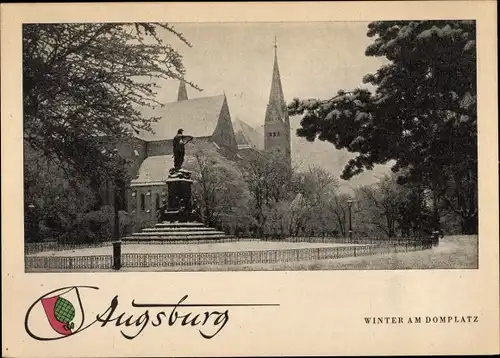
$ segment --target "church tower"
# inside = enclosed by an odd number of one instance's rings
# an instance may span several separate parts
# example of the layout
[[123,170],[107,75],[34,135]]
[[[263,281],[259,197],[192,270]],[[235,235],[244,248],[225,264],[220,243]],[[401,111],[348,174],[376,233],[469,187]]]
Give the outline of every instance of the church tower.
[[274,43],[275,52],[274,63],[269,101],[266,110],[264,128],[264,143],[266,151],[276,151],[284,155],[288,164],[291,166],[291,156],[290,125],[288,113],[284,97],[280,76],[278,64],[276,38]]

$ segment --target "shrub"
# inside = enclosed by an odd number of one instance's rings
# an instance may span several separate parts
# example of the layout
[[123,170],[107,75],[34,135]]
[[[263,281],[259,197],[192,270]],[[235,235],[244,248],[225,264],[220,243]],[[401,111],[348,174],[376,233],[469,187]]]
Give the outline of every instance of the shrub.
[[[114,224],[115,216],[113,206],[102,206],[99,210],[78,214],[72,226],[66,232],[59,235],[57,239],[61,243],[98,243],[114,239]],[[131,233],[135,224],[134,216],[124,211],[120,211],[119,214],[120,237]]]

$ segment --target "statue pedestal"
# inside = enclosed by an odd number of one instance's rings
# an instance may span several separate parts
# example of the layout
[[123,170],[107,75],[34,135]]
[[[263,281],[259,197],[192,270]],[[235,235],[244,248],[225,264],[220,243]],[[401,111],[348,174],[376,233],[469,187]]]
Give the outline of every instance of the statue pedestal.
[[167,208],[162,208],[159,217],[160,221],[180,222],[197,221],[199,220],[198,216],[193,212],[192,189],[193,180],[189,179],[190,175],[175,176],[171,175],[166,181],[168,188]]
[[168,210],[179,210],[183,206],[187,209],[192,210],[192,188],[191,188],[193,181],[189,179],[168,178],[166,182],[168,187]]

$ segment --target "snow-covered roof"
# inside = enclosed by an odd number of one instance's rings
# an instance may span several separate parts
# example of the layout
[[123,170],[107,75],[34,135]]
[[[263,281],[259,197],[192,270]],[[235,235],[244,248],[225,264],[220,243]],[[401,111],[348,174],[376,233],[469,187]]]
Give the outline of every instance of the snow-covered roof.
[[162,107],[148,108],[143,108],[143,115],[147,117],[161,117],[158,121],[150,125],[154,133],[142,131],[136,137],[148,141],[154,141],[172,139],[180,128],[184,129],[184,134],[196,137],[208,137],[212,136],[217,126],[225,98],[224,94],[216,96],[198,98],[179,101],[166,104]]
[[239,149],[256,148],[254,149],[264,150],[264,140],[263,133],[259,133],[256,129],[252,127],[242,120],[236,119],[233,123],[233,127],[237,144]]

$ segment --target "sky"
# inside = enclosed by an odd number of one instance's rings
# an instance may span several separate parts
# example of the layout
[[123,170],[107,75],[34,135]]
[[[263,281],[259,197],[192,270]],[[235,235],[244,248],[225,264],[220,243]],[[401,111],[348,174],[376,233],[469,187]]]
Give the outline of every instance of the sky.
[[[200,92],[188,86],[188,98],[226,94],[232,118],[238,118],[253,126],[263,125],[265,110],[269,96],[274,56],[274,39],[276,35],[279,66],[285,98],[288,102],[296,97],[301,98],[330,98],[340,89],[352,89],[362,85],[362,79],[365,74],[375,71],[382,63],[382,59],[364,56],[364,50],[373,40],[366,36],[367,22],[305,22],[299,23],[188,23],[172,24],[176,30],[181,31],[193,47],[189,48],[179,40],[170,35],[164,36],[183,56],[183,61],[187,71],[186,79],[196,84],[204,90]],[[173,102],[177,99],[178,81],[171,80],[162,82],[158,99],[163,102]]]
[[[286,23],[171,23],[194,47],[189,47],[167,32],[161,36],[181,53],[186,71],[186,79],[197,84],[203,92],[187,86],[188,98],[226,94],[232,120],[239,119],[254,127],[262,126],[269,96],[274,58],[274,42],[276,38],[278,61],[285,100],[312,98],[328,99],[334,96],[339,89],[351,90],[357,87],[370,87],[362,83],[362,78],[368,73],[373,73],[384,63],[384,59],[365,56],[365,48],[374,41],[366,35],[368,22],[312,22]],[[302,139],[295,138],[291,143],[296,162],[309,162],[323,166],[338,176],[350,157],[350,153],[338,151],[329,143],[316,142],[310,143]],[[177,101],[178,80],[162,80],[159,84],[158,100],[163,103]],[[350,182],[356,186],[375,181],[372,172]],[[300,125],[300,117],[295,117],[291,120],[292,136]]]

